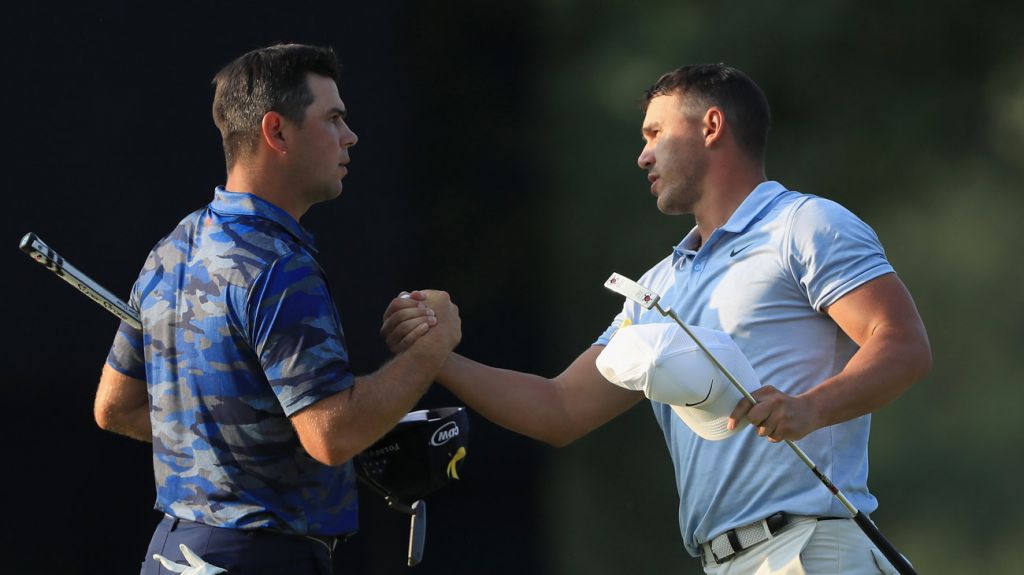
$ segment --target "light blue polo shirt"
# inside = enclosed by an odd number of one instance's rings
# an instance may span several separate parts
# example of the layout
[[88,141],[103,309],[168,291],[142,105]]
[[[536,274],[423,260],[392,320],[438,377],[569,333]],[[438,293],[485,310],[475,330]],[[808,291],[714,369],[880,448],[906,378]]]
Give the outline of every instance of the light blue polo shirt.
[[[786,190],[780,183],[769,181],[757,186],[722,227],[715,230],[702,247],[695,227],[667,257],[638,279],[641,284],[661,295],[661,307],[671,307],[685,323],[728,332],[750,361],[761,382],[789,394],[800,394],[842,370],[858,347],[822,310],[855,288],[893,270],[873,229],[834,201]],[[848,512],[784,443],[769,443],[749,426],[725,441],[705,441],[690,430],[668,405],[651,401],[654,414],[663,431],[675,469],[679,497],[679,521],[685,547],[692,556],[699,556],[699,544],[725,531],[781,511],[804,515],[849,516]],[[870,514],[878,504],[867,488],[869,416],[817,430],[796,442],[859,510]],[[624,319],[644,323],[673,321],[628,301],[595,345],[605,345]]]

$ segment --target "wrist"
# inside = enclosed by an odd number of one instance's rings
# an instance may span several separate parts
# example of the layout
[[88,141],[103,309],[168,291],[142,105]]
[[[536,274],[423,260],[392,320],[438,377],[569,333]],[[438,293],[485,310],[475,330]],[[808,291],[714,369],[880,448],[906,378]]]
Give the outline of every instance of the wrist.
[[809,428],[808,433],[812,432],[832,424],[828,408],[829,404],[823,393],[820,392],[820,385],[796,397],[804,403],[804,411],[807,415],[807,420]]

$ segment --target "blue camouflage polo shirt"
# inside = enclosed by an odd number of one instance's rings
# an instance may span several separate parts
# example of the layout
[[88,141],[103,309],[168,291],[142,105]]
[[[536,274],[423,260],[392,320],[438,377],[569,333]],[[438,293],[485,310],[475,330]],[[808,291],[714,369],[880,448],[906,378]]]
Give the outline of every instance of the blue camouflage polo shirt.
[[341,323],[324,275],[314,258],[315,249],[311,235],[285,211],[253,195],[226,191],[218,186],[212,203],[188,216],[152,249],[131,293],[130,305],[140,312],[143,327],[140,332],[122,322],[106,362],[124,375],[147,381],[152,425],[157,509],[174,516],[215,526],[242,529],[266,528],[301,534],[337,535],[357,529],[357,498],[352,464],[335,467],[320,464],[305,452],[288,418],[303,408],[353,385]]

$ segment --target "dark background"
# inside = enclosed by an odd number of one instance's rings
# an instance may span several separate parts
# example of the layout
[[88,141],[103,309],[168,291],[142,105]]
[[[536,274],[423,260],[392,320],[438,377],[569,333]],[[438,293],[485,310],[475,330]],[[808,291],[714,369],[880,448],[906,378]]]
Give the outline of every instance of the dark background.
[[[210,119],[211,78],[220,67],[245,51],[280,40],[332,45],[343,63],[342,93],[359,139],[341,199],[313,208],[302,223],[315,234],[344,324],[356,373],[370,373],[388,357],[377,331],[385,304],[401,289],[432,287],[449,290],[463,313],[463,354],[499,366],[554,376],[591,343],[622,304],[600,286],[611,270],[635,277],[661,258],[692,225],[692,219],[659,215],[635,160],[641,146],[637,100],[659,74],[688,62],[725,61],[750,73],[767,92],[775,117],[768,155],[768,175],[792,188],[839,200],[875,227],[928,325],[936,360],[933,374],[873,419],[871,487],[883,504],[875,516],[886,535],[925,573],[1013,573],[1019,571],[1021,434],[1016,418],[1024,401],[1019,348],[1024,340],[1020,258],[1024,124],[1024,44],[1018,39],[1022,8],[1006,0],[969,7],[953,2],[718,3],[538,1],[515,3],[423,0],[391,3],[315,2],[19,4],[5,9],[3,114],[6,191],[3,300],[7,308],[5,462],[0,563],[5,574],[135,573],[155,521],[149,447],[99,430],[92,421],[92,396],[117,320],[15,250],[18,239],[30,230],[103,285],[125,298],[150,247],[185,214],[207,203],[225,177],[219,137]],[[411,570],[404,566],[407,521],[367,491],[361,499],[362,532],[340,550],[339,573],[699,573],[679,543],[671,468],[653,418],[644,405],[560,451],[514,435],[472,415],[472,436],[463,481],[431,497],[425,563]],[[440,388],[422,400],[423,407],[459,403]]]

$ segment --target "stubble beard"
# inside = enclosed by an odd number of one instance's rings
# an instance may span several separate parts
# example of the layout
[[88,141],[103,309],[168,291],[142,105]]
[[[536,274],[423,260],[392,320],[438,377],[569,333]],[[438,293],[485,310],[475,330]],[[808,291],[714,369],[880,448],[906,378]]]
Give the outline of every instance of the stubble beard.
[[679,170],[679,181],[673,186],[663,191],[657,198],[658,207],[661,212],[668,215],[692,214],[696,205],[703,198],[703,182],[708,169],[707,159],[702,154],[694,154],[686,166]]

